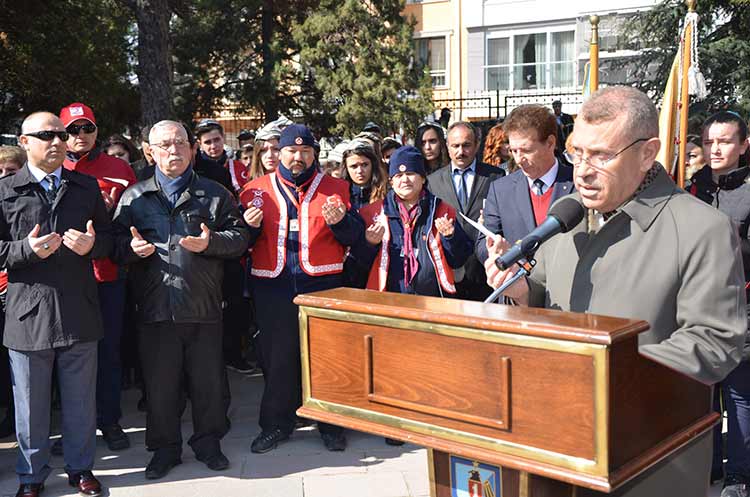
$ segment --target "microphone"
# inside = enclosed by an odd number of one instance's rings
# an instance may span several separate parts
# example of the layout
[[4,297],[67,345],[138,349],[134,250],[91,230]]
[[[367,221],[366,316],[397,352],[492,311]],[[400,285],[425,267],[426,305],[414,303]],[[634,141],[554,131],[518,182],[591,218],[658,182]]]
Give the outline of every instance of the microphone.
[[496,267],[504,271],[520,260],[526,258],[530,258],[537,250],[541,244],[556,234],[567,232],[583,220],[585,210],[579,201],[573,198],[569,197],[561,200],[553,206],[544,222],[523,238],[515,243],[510,250],[495,260]]

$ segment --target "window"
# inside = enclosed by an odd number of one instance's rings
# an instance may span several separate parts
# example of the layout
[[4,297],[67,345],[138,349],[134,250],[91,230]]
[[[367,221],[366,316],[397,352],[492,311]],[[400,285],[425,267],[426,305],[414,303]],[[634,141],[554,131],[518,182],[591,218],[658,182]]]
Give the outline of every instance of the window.
[[490,90],[499,90],[504,91],[534,89],[545,89],[575,86],[575,31],[554,31],[551,32],[520,34],[504,37],[491,37],[487,39],[485,74],[485,89]]
[[421,38],[415,40],[417,58],[422,65],[428,67],[429,69],[433,87],[447,86],[446,37],[442,36],[441,37]]
[[486,88],[489,90],[509,90],[510,70],[510,65],[509,38],[488,39],[487,67],[486,71],[487,75],[487,84]]

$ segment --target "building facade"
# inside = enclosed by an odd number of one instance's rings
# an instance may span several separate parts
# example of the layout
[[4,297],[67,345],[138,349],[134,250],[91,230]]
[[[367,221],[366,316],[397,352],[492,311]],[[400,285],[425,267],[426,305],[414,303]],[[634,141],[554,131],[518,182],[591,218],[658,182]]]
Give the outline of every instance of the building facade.
[[619,28],[627,18],[653,6],[655,0],[578,0],[574,2],[561,2],[557,0],[408,0],[404,13],[416,20],[414,39],[418,59],[429,67],[433,85],[433,96],[437,108],[448,107],[453,113],[453,119],[481,120],[501,117],[518,105],[531,102],[549,104],[555,99],[563,101],[563,112],[575,114],[580,106],[585,66],[589,59],[589,45],[591,37],[590,15],[599,15],[600,85],[628,82],[627,64],[621,64],[638,53],[638,43],[622,35]]

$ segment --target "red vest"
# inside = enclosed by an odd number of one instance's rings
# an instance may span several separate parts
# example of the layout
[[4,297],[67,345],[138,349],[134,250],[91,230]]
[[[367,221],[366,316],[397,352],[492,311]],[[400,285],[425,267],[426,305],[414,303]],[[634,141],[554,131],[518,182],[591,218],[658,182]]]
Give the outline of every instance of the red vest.
[[234,187],[235,193],[240,192],[244,186],[249,180],[248,167],[243,164],[240,160],[228,159],[225,166],[229,171],[233,187]]
[[[74,162],[66,158],[63,165],[66,169],[75,171],[95,177],[102,192],[110,193],[115,187],[115,202],[118,202],[120,197],[126,188],[136,183],[135,174],[130,166],[123,160],[106,154],[101,148],[92,160],[90,154],[83,157],[78,161]],[[93,268],[97,282],[107,282],[116,281],[118,277],[118,266],[107,257],[93,260]]]
[[[389,265],[389,258],[388,245],[390,238],[389,224],[383,210],[383,200],[363,206],[359,212],[365,222],[365,226],[369,227],[376,222],[382,222],[385,230],[379,253],[372,265],[367,282],[367,289],[382,291],[386,289]],[[430,257],[437,272],[437,280],[444,291],[455,295],[456,291],[453,270],[447,263],[442,246],[439,233],[433,223],[427,241]],[[447,217],[455,222],[456,214],[455,210],[445,202],[439,201],[434,217],[434,220],[447,214]]]
[[[331,196],[338,197],[350,209],[349,183],[317,172],[301,200],[298,214],[299,222],[299,254],[300,264],[304,272],[311,276],[319,276],[342,273],[346,248],[337,241],[322,216],[322,208]],[[275,174],[267,174],[246,184],[239,195],[242,206],[246,207],[252,205],[263,210],[262,232],[252,249],[252,262],[251,275],[263,278],[277,278],[285,267],[286,245],[289,223],[285,194],[281,191]]]
[[529,191],[536,226],[538,226],[545,221],[551,202],[554,185],[553,183],[544,194],[540,195],[535,194],[532,190]]

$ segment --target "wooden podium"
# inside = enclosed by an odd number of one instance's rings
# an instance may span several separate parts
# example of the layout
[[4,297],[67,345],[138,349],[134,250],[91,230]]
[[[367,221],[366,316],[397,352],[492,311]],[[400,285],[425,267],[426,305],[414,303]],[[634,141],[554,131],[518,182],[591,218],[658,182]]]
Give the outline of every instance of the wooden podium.
[[[638,355],[637,334],[648,329],[646,322],[593,315],[340,288],[296,297],[300,310],[303,403],[298,415],[358,430],[430,447],[432,497],[450,497],[459,477],[469,479],[467,496],[500,494],[504,497],[577,496],[579,486],[608,494],[710,429],[720,417],[711,410],[711,388]],[[486,487],[490,478],[500,491]]]

